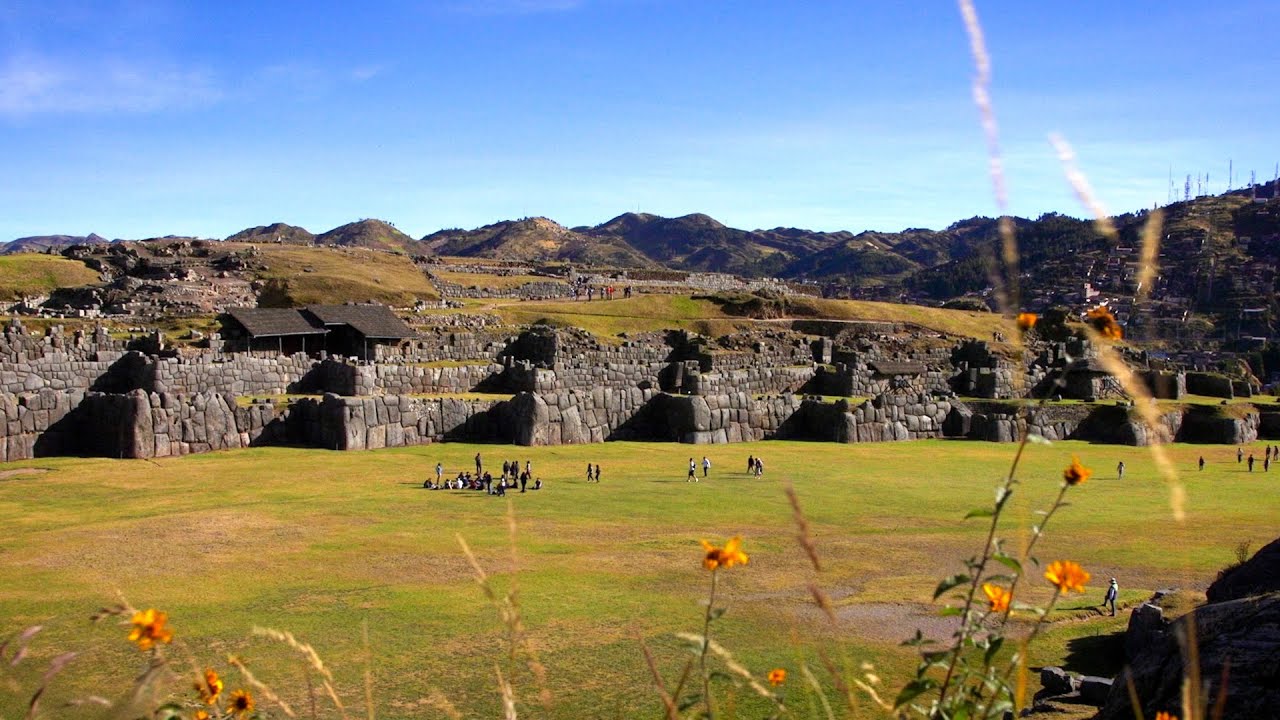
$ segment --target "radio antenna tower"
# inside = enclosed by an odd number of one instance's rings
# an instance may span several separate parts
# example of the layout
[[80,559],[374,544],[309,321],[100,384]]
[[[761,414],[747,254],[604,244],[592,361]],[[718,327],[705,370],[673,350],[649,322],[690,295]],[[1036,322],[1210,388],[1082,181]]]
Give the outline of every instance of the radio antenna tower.
[[1170,164],[1169,169],[1167,199],[1166,205],[1171,204],[1175,201],[1175,194],[1174,185],[1172,177],[1172,168]]
[[1184,201],[1189,201],[1191,196],[1191,175],[1187,173],[1184,185]]

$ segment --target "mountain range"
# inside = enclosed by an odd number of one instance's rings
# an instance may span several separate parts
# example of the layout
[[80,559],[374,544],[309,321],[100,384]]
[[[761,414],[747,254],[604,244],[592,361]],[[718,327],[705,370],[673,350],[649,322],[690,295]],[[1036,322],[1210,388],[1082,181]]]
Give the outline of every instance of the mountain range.
[[[795,228],[744,230],[730,227],[702,213],[672,218],[629,211],[596,226],[565,227],[543,216],[503,221],[470,230],[444,229],[415,240],[384,220],[364,219],[318,234],[285,222],[248,228],[227,237],[226,241],[372,248],[421,256],[435,255],[486,258],[533,263],[560,262],[610,267],[722,272],[749,277],[773,277],[822,283],[851,291],[880,291],[885,298],[901,292],[918,299],[944,300],[980,290],[990,282],[985,259],[999,254],[999,222],[982,216],[960,221],[940,230],[912,228],[897,232],[824,232]],[[1225,284],[1238,283],[1236,270],[1269,257],[1272,239],[1280,236],[1280,208],[1270,183],[1256,190],[1190,199],[1164,208],[1167,233],[1163,265],[1182,274],[1167,281],[1178,284],[1207,273],[1192,261],[1210,261],[1210,275],[1226,273]],[[1114,267],[1104,274],[1114,242],[1101,236],[1092,222],[1051,213],[1035,219],[1013,218],[1021,259],[1022,276],[1029,286],[1084,282],[1095,275],[1118,276]],[[107,243],[101,236],[50,235],[21,238],[3,246],[3,252],[56,252],[70,245]],[[1133,213],[1114,217],[1122,245],[1136,245],[1147,213]]]

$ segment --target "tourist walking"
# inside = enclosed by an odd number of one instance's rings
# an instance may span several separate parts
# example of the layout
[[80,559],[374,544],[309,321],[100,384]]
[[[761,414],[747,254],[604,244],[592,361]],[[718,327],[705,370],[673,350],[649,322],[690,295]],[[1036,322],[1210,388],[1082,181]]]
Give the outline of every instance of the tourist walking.
[[1123,461],[1120,461],[1117,466],[1118,479],[1123,479],[1125,469],[1125,465]]
[[1109,585],[1104,596],[1104,600],[1102,605],[1105,610],[1109,605],[1111,617],[1116,615],[1116,602],[1118,595],[1118,583],[1116,578],[1112,577]]
[[704,456],[702,460],[703,478],[707,477],[711,466],[711,462],[708,457]]
[[755,467],[755,460],[754,456],[749,456],[747,462],[747,470],[748,474],[753,474]]
[[694,458],[690,457],[688,463],[688,473],[686,482],[698,482],[695,471],[696,469]]
[[474,462],[475,460],[476,474],[478,475],[482,472],[482,460],[481,455],[479,452],[475,455]]
[[1243,448],[1237,448],[1237,463],[1242,462],[1244,454]]
[[438,462],[435,468],[436,476],[436,485],[439,486],[442,481],[444,469],[442,463]]
[[594,481],[598,484],[600,481],[600,475],[601,471],[599,462],[595,465],[594,476]]
[[755,460],[755,476],[759,477],[763,475],[764,469],[762,458],[757,457]]
[[586,481],[591,482],[593,478],[593,473],[592,464],[588,462],[586,470]]
[[1203,456],[1200,456],[1198,463],[1199,471],[1203,471],[1205,466],[1205,460]]
[[1247,460],[1248,472],[1252,473],[1254,467],[1255,461],[1254,454],[1250,453]]

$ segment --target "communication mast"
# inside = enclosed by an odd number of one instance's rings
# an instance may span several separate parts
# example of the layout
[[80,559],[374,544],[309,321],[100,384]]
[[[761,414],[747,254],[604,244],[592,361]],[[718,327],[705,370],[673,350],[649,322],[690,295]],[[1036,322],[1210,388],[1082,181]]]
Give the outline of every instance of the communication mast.
[[1184,201],[1189,201],[1191,196],[1191,175],[1187,173],[1184,185]]

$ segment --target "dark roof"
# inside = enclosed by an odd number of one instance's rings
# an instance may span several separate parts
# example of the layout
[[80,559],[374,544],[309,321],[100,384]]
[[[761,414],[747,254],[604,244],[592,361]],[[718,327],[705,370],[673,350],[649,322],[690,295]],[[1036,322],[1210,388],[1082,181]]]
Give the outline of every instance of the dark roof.
[[391,338],[398,339],[414,337],[415,333],[385,305],[373,304],[346,304],[342,305],[309,305],[304,309],[325,326],[347,324],[366,338]]
[[924,363],[916,362],[875,361],[868,363],[872,370],[878,374],[883,375],[917,375],[927,373],[927,368]]
[[296,309],[280,308],[229,308],[226,313],[236,320],[252,337],[321,334],[329,332],[322,327],[315,326]]

